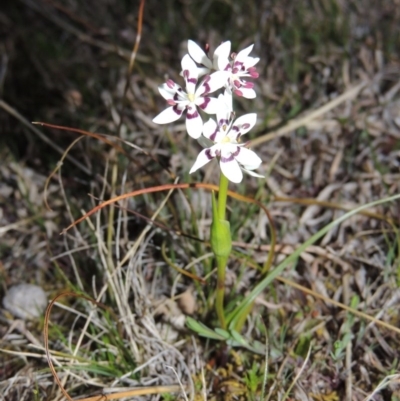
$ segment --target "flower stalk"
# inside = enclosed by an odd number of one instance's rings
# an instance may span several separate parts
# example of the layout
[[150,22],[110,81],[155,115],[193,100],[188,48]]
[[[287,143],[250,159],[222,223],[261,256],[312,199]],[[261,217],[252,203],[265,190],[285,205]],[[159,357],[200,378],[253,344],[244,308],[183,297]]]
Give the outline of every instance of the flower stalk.
[[218,197],[218,205],[213,191],[212,196],[212,206],[213,216],[210,233],[210,237],[211,247],[217,263],[217,283],[215,305],[216,311],[221,328],[226,329],[226,322],[224,310],[224,300],[225,286],[226,268],[231,251],[232,245],[230,227],[229,221],[225,220],[227,194],[229,181],[222,173],[220,176],[220,183]]

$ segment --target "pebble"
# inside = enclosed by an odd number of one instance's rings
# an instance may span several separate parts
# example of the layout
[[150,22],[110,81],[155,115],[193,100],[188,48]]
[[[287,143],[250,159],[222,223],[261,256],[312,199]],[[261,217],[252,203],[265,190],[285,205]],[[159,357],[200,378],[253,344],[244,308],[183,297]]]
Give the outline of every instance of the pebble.
[[3,300],[3,306],[16,317],[24,320],[37,318],[43,315],[43,313],[48,303],[47,297],[43,289],[39,286],[25,283],[26,284],[21,284],[10,287]]

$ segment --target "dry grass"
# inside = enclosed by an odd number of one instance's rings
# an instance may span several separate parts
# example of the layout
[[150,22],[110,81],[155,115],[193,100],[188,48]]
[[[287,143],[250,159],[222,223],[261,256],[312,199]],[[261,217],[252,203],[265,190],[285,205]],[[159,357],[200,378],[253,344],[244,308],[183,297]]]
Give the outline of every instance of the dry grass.
[[[253,147],[262,158],[265,181],[247,180],[234,190],[262,200],[272,215],[279,235],[274,266],[328,223],[354,207],[400,193],[400,27],[400,5],[394,0],[378,4],[368,1],[262,1],[258,8],[241,1],[146,1],[141,43],[126,95],[127,72],[136,33],[138,6],[113,1],[96,3],[96,13],[91,2],[21,0],[0,10],[0,37],[5,39],[0,48],[0,159],[0,274],[3,294],[13,284],[29,282],[41,285],[52,298],[65,291],[84,294],[106,305],[110,311],[98,308],[83,298],[61,297],[51,312],[49,338],[52,361],[63,385],[72,397],[87,397],[145,387],[151,392],[134,399],[261,400],[264,375],[268,368],[263,400],[399,400],[399,334],[330,303],[329,299],[349,306],[393,326],[399,327],[398,306],[400,302],[399,202],[386,203],[344,221],[305,251],[259,298],[242,334],[249,341],[267,343],[268,357],[196,338],[184,328],[185,314],[190,314],[211,327],[217,326],[212,311],[213,266],[206,243],[211,217],[209,193],[194,191],[154,194],[127,200],[102,211],[60,237],[58,233],[101,200],[136,189],[172,182],[171,173],[179,177],[179,183],[197,179],[216,183],[213,165],[191,178],[187,173],[199,149],[186,138],[182,122],[168,127],[155,125],[150,121],[164,105],[156,89],[166,76],[178,79],[179,61],[188,38],[214,45],[228,38],[239,48],[254,41],[256,54],[261,57],[257,101],[239,103],[242,113],[252,105],[260,120],[253,134]],[[0,400],[55,400],[63,397],[48,368],[42,340],[43,321],[22,322],[2,310],[0,330]],[[235,200],[230,204],[236,251],[250,256],[247,263],[237,253],[228,269],[228,301],[235,303],[255,286],[260,279],[252,262],[264,263],[270,249],[268,219],[255,208]],[[29,125],[28,121],[44,121],[113,135],[135,144],[135,149],[123,145],[129,159],[104,143],[89,137],[77,142],[46,189],[51,212],[43,202],[46,179],[76,135]],[[171,263],[209,281],[205,287],[171,268]],[[160,386],[176,386],[181,382],[172,396],[155,393]],[[312,290],[306,292],[291,282]]]

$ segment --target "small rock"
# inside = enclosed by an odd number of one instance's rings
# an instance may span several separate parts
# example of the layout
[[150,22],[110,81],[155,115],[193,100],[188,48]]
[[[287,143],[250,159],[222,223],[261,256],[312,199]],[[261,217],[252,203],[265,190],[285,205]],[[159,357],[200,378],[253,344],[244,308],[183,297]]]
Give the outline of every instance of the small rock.
[[43,314],[48,302],[47,297],[43,289],[37,285],[29,284],[19,284],[11,287],[3,299],[3,306],[16,317],[23,319],[31,319],[39,317]]
[[178,300],[178,304],[183,313],[187,315],[192,315],[196,310],[196,300],[193,294],[193,292],[192,288],[188,288],[187,290],[180,295]]

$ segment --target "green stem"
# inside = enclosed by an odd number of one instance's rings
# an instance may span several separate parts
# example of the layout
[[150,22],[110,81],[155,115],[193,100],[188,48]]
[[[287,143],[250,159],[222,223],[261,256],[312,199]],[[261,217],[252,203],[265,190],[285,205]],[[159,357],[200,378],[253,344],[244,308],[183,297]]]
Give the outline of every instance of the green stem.
[[216,296],[215,305],[216,311],[220,325],[222,329],[226,329],[227,327],[224,310],[224,304],[225,282],[226,268],[227,258],[223,257],[216,256],[217,264],[217,283]]
[[224,176],[222,172],[221,172],[220,176],[220,180],[218,196],[218,215],[220,220],[225,220],[226,208],[227,195],[228,191],[229,180]]
[[217,263],[217,282],[215,306],[220,325],[222,329],[226,329],[227,327],[224,310],[224,300],[225,284],[226,268],[231,250],[231,242],[229,222],[225,220],[227,196],[229,181],[221,172],[218,196],[218,204],[215,206],[215,198],[213,198],[213,226],[211,232],[211,239],[213,251],[215,255]]

